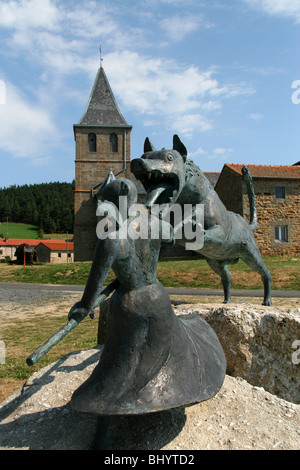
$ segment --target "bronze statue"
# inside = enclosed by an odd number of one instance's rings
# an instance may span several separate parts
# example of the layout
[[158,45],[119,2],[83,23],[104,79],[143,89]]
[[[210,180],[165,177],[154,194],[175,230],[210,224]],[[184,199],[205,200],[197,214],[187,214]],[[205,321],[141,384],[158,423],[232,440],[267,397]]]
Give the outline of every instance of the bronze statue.
[[[149,208],[155,204],[191,204],[195,206],[199,204],[204,204],[204,243],[202,248],[196,251],[202,254],[211,268],[221,277],[224,291],[224,304],[231,301],[230,290],[232,277],[227,265],[237,263],[240,258],[253,270],[260,274],[264,285],[264,296],[263,305],[272,306],[271,293],[271,275],[264,263],[253,234],[257,224],[255,197],[250,173],[247,167],[243,167],[243,176],[247,186],[250,205],[250,224],[240,215],[227,210],[208,180],[200,169],[191,160],[187,159],[187,149],[176,134],[173,139],[173,149],[156,151],[149,139],[145,140],[143,157],[131,160],[131,171],[143,185],[146,191],[146,199],[145,203]],[[175,241],[181,245],[185,245],[187,240],[179,239]]]
[[[130,210],[137,200],[137,191],[133,182],[125,179],[116,179],[103,189],[101,198],[107,204],[111,204],[115,211],[119,210],[119,196],[126,196],[128,204],[127,220],[118,220],[115,231],[107,228],[107,232],[98,240],[90,273],[81,301],[76,303],[69,312],[69,319],[78,321],[88,315],[93,315],[93,310],[99,303],[99,293],[111,268],[117,277],[116,289],[109,301],[108,324],[106,340],[99,362],[90,376],[74,393],[71,400],[71,406],[79,411],[97,414],[101,416],[113,415],[140,414],[190,405],[209,399],[216,394],[222,385],[225,376],[226,362],[222,348],[216,335],[209,325],[198,315],[175,316],[170,300],[164,288],[157,280],[156,273],[161,244],[165,242],[173,243],[173,236],[169,226],[159,218],[148,217],[148,210],[143,211],[138,217],[135,211]],[[147,228],[150,235],[154,222],[159,228],[159,235],[156,239],[150,236],[146,238],[123,236],[129,225],[138,232],[142,225]],[[170,232],[171,236],[167,241],[165,232]]]

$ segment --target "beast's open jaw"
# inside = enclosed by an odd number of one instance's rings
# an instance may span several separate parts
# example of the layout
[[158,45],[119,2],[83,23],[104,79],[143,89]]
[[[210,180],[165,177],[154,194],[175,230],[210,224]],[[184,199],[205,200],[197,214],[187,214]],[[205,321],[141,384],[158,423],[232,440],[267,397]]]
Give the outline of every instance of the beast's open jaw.
[[179,186],[179,180],[176,174],[166,174],[159,171],[155,170],[153,171],[138,175],[137,177],[143,185],[146,191],[145,205],[150,208],[154,204],[167,204],[174,203],[178,192]]

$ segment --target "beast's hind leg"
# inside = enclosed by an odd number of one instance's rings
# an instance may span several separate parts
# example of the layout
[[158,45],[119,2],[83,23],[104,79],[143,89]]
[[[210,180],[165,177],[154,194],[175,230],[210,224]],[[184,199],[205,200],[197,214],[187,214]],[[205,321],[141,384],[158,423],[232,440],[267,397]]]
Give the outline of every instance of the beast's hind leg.
[[207,263],[208,263],[212,270],[218,274],[221,278],[224,294],[224,303],[231,303],[231,294],[230,290],[231,286],[232,276],[227,266],[224,262],[213,259],[210,259],[206,258]]
[[[271,280],[272,278],[270,272],[265,265],[261,256],[261,253],[256,245],[251,245],[253,246],[247,248],[240,257],[241,257],[246,264],[254,271],[260,274],[263,282],[264,288],[264,299],[262,305],[271,306],[273,305],[271,295]],[[251,248],[251,250],[248,249]]]

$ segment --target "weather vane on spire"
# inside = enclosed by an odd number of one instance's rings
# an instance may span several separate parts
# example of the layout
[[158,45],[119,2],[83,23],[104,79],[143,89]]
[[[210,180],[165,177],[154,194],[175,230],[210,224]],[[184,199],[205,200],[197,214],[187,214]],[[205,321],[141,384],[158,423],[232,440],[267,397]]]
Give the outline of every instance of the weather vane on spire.
[[102,53],[101,42],[99,46],[100,58],[100,67],[102,67],[103,58],[102,57]]

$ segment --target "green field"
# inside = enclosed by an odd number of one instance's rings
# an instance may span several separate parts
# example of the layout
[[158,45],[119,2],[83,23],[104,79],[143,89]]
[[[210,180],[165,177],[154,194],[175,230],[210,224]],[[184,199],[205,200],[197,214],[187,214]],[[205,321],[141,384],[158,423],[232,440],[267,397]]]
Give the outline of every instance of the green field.
[[[38,235],[39,229],[37,226],[28,224],[14,223],[10,223],[2,222],[0,225],[0,237],[6,237],[8,232],[8,238],[15,239],[13,238],[20,239],[38,239]],[[51,239],[64,240],[67,238],[71,239],[73,235],[71,234],[59,233],[61,234],[44,234],[43,237],[45,239]]]
[[28,224],[10,223],[2,222],[0,225],[0,232],[1,236],[6,237],[8,234],[8,238],[17,238],[34,239],[38,238],[38,227],[33,225]]
[[[48,283],[53,284],[83,285],[86,283],[91,265],[91,262],[73,262],[75,263],[57,264],[39,264],[29,265],[25,267],[18,265],[0,264],[0,282]],[[159,262],[157,272],[157,278],[165,287],[208,288],[222,288],[220,277],[211,270],[205,260],[201,259],[185,259],[175,259],[163,260]],[[300,257],[265,257],[264,260],[272,275],[272,290],[300,290]],[[259,275],[251,270],[244,262],[240,261],[237,264],[229,267],[232,274],[232,289],[262,289],[263,287],[261,279]],[[115,276],[111,270],[105,283],[109,283]]]

